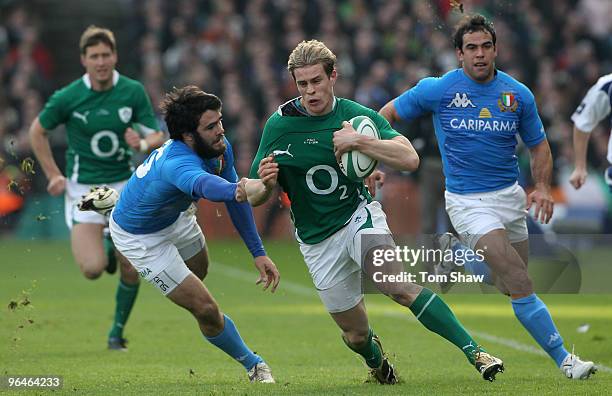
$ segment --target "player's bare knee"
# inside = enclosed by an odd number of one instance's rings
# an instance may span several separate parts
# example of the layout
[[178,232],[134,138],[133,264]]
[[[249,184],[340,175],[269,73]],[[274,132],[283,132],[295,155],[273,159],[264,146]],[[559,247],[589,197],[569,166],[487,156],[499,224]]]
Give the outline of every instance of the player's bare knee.
[[106,258],[104,256],[102,259],[98,258],[82,262],[78,262],[79,267],[84,277],[91,280],[95,280],[101,276],[107,264]]
[[138,272],[136,269],[127,259],[124,258],[119,260],[120,266],[120,270],[122,275],[122,279],[124,277],[132,279],[138,279]]
[[369,328],[364,329],[357,329],[345,330],[343,333],[343,337],[350,345],[355,346],[362,345],[368,341],[369,332]]
[[82,268],[82,272],[86,279],[94,280],[98,278],[102,275],[103,271],[103,270],[94,269],[86,268]]
[[406,307],[410,307],[418,295],[419,294],[414,294],[403,291],[402,292],[395,294],[391,294],[389,297],[399,304]]
[[522,268],[517,268],[506,266],[496,271],[496,276],[507,286],[511,284],[528,284],[531,282],[528,273],[526,269]]
[[193,307],[192,312],[196,318],[202,325],[215,326],[221,326],[221,316],[219,308],[217,304],[213,301],[207,301],[205,302],[200,302]]

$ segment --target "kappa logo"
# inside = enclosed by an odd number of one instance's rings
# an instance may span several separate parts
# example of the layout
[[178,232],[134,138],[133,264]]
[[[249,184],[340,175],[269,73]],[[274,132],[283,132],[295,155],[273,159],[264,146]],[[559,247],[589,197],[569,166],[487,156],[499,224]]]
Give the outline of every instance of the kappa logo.
[[560,337],[559,333],[556,332],[552,334],[549,337],[548,345],[550,346],[551,345],[556,341],[560,339],[561,335]]
[[82,114],[77,112],[78,111],[73,111],[72,116],[83,121],[84,124],[88,124],[87,117],[90,112],[91,111],[87,111]]
[[466,93],[456,93],[454,98],[451,101],[446,107],[449,108],[453,107],[462,108],[472,107],[472,108],[476,107],[468,97]]
[[289,144],[286,150],[274,150],[272,153],[273,156],[286,155],[290,156],[290,157],[294,158],[294,155],[290,153],[289,149],[290,151],[291,144]]

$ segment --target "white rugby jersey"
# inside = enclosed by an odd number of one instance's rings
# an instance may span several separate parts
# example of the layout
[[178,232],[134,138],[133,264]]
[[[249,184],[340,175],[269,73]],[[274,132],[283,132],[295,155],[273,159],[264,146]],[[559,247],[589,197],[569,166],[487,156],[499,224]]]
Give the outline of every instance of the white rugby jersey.
[[[584,132],[589,133],[597,126],[597,124],[610,114],[612,106],[612,73],[601,77],[589,90],[576,110],[573,114],[571,118],[577,128]],[[612,133],[608,145],[608,151],[607,158],[608,162],[612,163]]]

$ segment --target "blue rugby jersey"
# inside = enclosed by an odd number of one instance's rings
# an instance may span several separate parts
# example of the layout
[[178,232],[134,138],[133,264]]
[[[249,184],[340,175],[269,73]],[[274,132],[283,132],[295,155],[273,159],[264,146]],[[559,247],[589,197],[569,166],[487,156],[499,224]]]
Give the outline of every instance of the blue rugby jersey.
[[126,231],[135,234],[146,234],[158,231],[170,225],[177,219],[181,212],[186,210],[192,202],[200,198],[194,194],[194,186],[198,178],[205,173],[217,175],[234,184],[239,179],[233,165],[233,153],[228,141],[226,140],[227,148],[222,160],[217,159],[203,160],[197,154],[181,141],[168,140],[164,145],[153,151],[143,164],[139,166],[124,188],[112,215],[115,222]]
[[517,132],[528,147],[533,147],[546,139],[544,129],[536,108],[534,96],[528,88],[507,74],[497,70],[494,79],[487,83],[477,83],[465,74],[463,69],[456,69],[439,78],[429,77],[421,80],[418,84],[395,99],[394,105],[401,119],[410,120],[433,112],[433,120],[446,178],[446,189],[454,193],[463,194],[499,190],[514,184],[517,180],[519,171],[517,157],[515,153],[517,142]]

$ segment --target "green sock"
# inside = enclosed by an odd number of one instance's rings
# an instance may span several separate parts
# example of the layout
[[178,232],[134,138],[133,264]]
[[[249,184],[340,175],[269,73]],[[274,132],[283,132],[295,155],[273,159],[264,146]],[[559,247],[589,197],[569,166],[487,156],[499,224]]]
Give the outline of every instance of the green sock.
[[125,323],[126,323],[133,306],[139,289],[139,283],[133,284],[125,284],[120,278],[116,295],[116,304],[115,315],[113,325],[109,334],[109,338],[114,337],[121,338],[123,334],[123,330]]
[[110,273],[114,273],[116,269],[117,263],[115,252],[115,247],[110,235],[104,237],[103,241],[105,254],[106,254],[108,262],[107,268]]
[[474,355],[478,348],[483,351],[461,324],[447,305],[440,297],[428,288],[424,288],[410,307],[410,309],[419,321],[429,330],[438,334],[446,339],[462,350],[471,364],[474,364]]
[[382,352],[379,346],[373,340],[374,333],[370,327],[367,341],[360,345],[351,345],[343,336],[342,338],[345,343],[350,349],[359,354],[364,358],[368,367],[373,368],[377,368],[381,366],[383,357],[382,356]]

